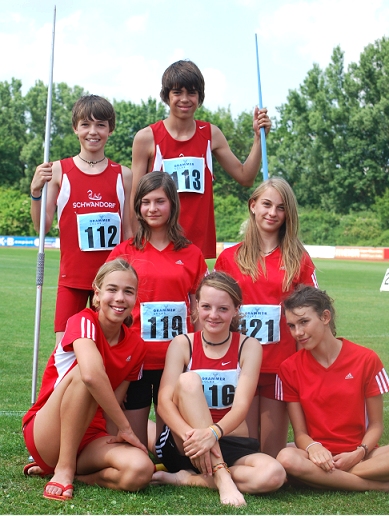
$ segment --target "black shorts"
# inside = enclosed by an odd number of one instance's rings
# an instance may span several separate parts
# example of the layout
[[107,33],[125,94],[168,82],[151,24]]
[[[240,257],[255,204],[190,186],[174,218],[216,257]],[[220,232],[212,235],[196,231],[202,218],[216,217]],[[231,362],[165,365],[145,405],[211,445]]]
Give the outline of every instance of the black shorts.
[[[173,473],[182,470],[195,470],[198,474],[199,472],[192,464],[189,458],[180,454],[169,427],[165,425],[163,430],[158,438],[155,446],[158,457],[168,470]],[[227,463],[228,467],[233,466],[236,461],[241,458],[250,454],[259,453],[259,441],[255,438],[227,436],[220,439],[219,444],[223,456],[223,460]]]
[[145,408],[151,406],[152,402],[156,405],[158,404],[158,393],[163,369],[158,370],[144,370],[142,378],[139,380],[131,382],[127,391],[127,398],[124,404],[126,410],[133,410]]

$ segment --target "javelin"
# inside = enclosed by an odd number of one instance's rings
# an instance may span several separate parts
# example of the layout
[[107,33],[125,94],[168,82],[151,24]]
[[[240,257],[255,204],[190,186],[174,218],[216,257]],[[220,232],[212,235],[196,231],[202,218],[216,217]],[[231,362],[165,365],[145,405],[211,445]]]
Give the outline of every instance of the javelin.
[[[47,183],[45,183],[42,192],[40,219],[39,244],[39,248],[37,260],[36,283],[37,287],[36,296],[35,324],[34,335],[34,349],[33,360],[32,383],[31,403],[34,404],[36,400],[37,376],[39,344],[41,312],[43,279],[44,273],[44,263],[45,257],[44,253],[45,231],[46,213],[47,191]],[[44,162],[49,162],[51,123],[52,90],[53,80],[54,50],[55,29],[56,9],[54,6],[54,12],[52,38],[52,42],[48,91],[46,115],[45,140],[44,147]]]
[[[262,154],[263,172],[263,179],[266,180],[268,179],[268,165],[267,156],[266,141],[266,137],[265,128],[261,127],[260,131],[261,141]],[[259,108],[261,109],[263,108],[262,99],[261,83],[260,76],[259,60],[258,49],[257,34],[255,34],[256,51],[257,69],[258,84],[259,102]]]

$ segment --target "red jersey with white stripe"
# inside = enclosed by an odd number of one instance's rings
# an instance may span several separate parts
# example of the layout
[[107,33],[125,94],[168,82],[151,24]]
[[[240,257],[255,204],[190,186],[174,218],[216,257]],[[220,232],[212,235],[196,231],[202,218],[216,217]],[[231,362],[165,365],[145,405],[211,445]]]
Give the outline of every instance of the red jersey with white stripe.
[[[282,302],[296,287],[300,283],[317,287],[317,283],[314,265],[308,253],[303,254],[299,273],[294,279],[290,288],[286,292],[281,291],[285,273],[285,269],[282,263],[282,256],[279,247],[264,258],[266,267],[266,278],[262,273],[257,280],[253,281],[251,276],[242,274],[235,260],[235,255],[238,249],[242,244],[240,243],[224,250],[219,256],[215,264],[215,270],[223,271],[231,275],[239,284],[242,290],[243,298],[242,312],[247,308],[247,316],[243,319],[244,329],[247,330],[246,335],[257,338],[263,346],[263,356],[261,372],[266,373],[277,373],[281,363],[288,357],[296,352],[296,344],[286,323],[286,319],[281,306]],[[260,271],[260,264],[257,265]]]
[[185,248],[175,251],[171,242],[162,252],[148,242],[142,251],[131,245],[133,238],[114,248],[106,261],[122,257],[132,265],[138,274],[139,279],[137,300],[132,312],[134,322],[132,327],[145,341],[147,349],[145,361],[145,369],[150,370],[163,369],[165,362],[165,356],[170,342],[177,334],[192,332],[193,328],[190,317],[190,294],[195,294],[197,286],[207,271],[207,265],[199,248],[192,244]]
[[355,450],[361,443],[366,431],[365,399],[389,392],[389,378],[379,357],[374,351],[341,338],[342,346],[340,353],[332,365],[326,369],[315,359],[310,351],[303,349],[294,354],[282,363],[276,383],[276,395],[277,399],[288,402],[299,402],[304,412],[308,435],[315,441],[321,442],[333,454]]
[[[181,208],[179,221],[185,232],[185,236],[201,249],[205,258],[214,258],[216,254],[216,236],[213,195],[213,176],[211,142],[211,127],[210,123],[196,120],[196,131],[192,138],[183,141],[174,139],[166,129],[163,120],[149,126],[153,132],[155,148],[155,153],[153,165],[150,171],[161,170],[171,173],[177,185],[184,186],[187,181],[188,191],[181,191],[178,187]],[[190,158],[202,158],[204,164],[203,171],[196,165],[192,165]],[[170,162],[165,160],[177,160],[176,169],[168,167]],[[203,190],[203,193],[195,193]]]
[[210,358],[205,355],[202,343],[202,335],[200,331],[193,334],[193,348],[191,358],[187,367],[187,371],[191,370],[197,373],[201,378],[203,386],[204,394],[214,422],[220,421],[229,411],[233,403],[241,369],[239,363],[241,346],[239,348],[241,334],[236,332],[232,333],[231,343],[228,350],[224,356],[217,359]]
[[58,221],[60,236],[60,249],[61,255],[59,277],[59,285],[86,290],[91,290],[93,280],[100,266],[104,263],[113,247],[122,241],[122,229],[121,225],[124,203],[124,189],[121,166],[109,160],[106,168],[102,173],[90,175],[83,172],[75,165],[73,158],[61,159],[62,175],[61,186],[57,200]]
[[[98,312],[86,308],[69,319],[62,339],[53,352],[49,359],[44,372],[38,398],[36,402],[23,418],[23,424],[27,423],[46,402],[56,387],[66,375],[70,371],[78,364],[73,348],[73,342],[78,339],[86,338],[93,340],[102,357],[106,373],[114,390],[124,381],[132,381],[139,380],[142,376],[145,348],[144,342],[134,330],[123,325],[124,337],[115,346],[110,346],[106,339],[98,321]],[[100,420],[103,416],[100,408],[90,426],[96,426],[95,419]]]

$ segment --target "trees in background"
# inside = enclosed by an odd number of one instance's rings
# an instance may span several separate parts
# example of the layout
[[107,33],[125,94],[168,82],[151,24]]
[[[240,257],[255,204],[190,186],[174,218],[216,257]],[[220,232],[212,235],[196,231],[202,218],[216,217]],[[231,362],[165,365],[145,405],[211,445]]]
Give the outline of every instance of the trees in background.
[[[300,87],[289,92],[286,103],[281,106],[268,139],[269,175],[282,176],[292,185],[301,208],[302,238],[307,243],[330,244],[389,245],[389,39],[384,37],[365,48],[358,63],[352,63],[345,72],[343,53],[339,46],[334,49],[330,63],[324,71],[315,63]],[[36,167],[43,159],[47,88],[42,81],[37,81],[24,97],[21,92],[21,81],[12,78],[12,82],[0,82],[0,220],[8,219],[13,212],[14,225],[0,224],[0,233],[13,230],[13,234],[31,234],[31,225],[25,216],[30,182]],[[167,109],[165,105],[150,98],[139,105],[124,101],[113,101],[117,117],[116,129],[107,144],[106,151],[108,156],[115,161],[131,166],[133,138],[138,130],[167,116]],[[240,228],[247,215],[247,200],[253,189],[243,188],[229,177],[214,159],[214,192],[218,239],[222,241],[235,241],[241,238]],[[75,101],[86,92],[79,86],[70,89],[64,82],[53,86],[50,159],[54,160],[77,154],[79,146],[71,126],[71,110]],[[252,113],[243,112],[234,120],[229,109],[221,108],[213,112],[201,106],[196,116],[220,127],[234,152],[242,162],[247,158],[253,142]],[[258,185],[262,177],[260,172],[253,188]],[[12,212],[10,205],[16,203]]]
[[329,66],[323,71],[315,64],[298,90],[290,91],[286,102],[280,109],[280,117],[269,140],[269,168],[272,174],[283,176],[293,187],[301,206],[322,209],[346,214],[353,210],[369,209],[389,186],[389,144],[389,40],[384,38],[366,47],[361,56],[359,64],[353,63],[344,72],[343,53],[339,47],[335,48]]

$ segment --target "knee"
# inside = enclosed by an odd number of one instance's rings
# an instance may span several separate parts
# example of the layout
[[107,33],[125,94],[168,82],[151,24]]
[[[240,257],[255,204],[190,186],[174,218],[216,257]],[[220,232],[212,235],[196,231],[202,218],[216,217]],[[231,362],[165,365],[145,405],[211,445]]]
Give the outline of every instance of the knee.
[[200,389],[202,390],[202,384],[200,376],[196,372],[188,371],[189,372],[182,373],[179,378],[177,384],[180,393],[192,394]]
[[146,455],[144,459],[132,461],[123,468],[120,473],[119,488],[120,490],[134,492],[144,489],[150,483],[154,470],[154,464]]
[[278,490],[285,483],[286,479],[286,472],[283,466],[278,462],[274,459],[271,463],[267,464],[265,472],[264,471],[265,478],[262,479],[264,484],[266,487],[266,492],[270,492]]
[[279,452],[276,458],[277,460],[283,467],[288,474],[295,475],[299,473],[301,462],[300,457],[298,453],[296,453],[296,448],[286,447]]
[[72,387],[72,388],[76,388],[79,390],[81,388],[86,391],[89,392],[87,385],[91,383],[91,378],[87,376],[82,373],[78,364],[68,373],[69,381],[69,385],[73,386]]

